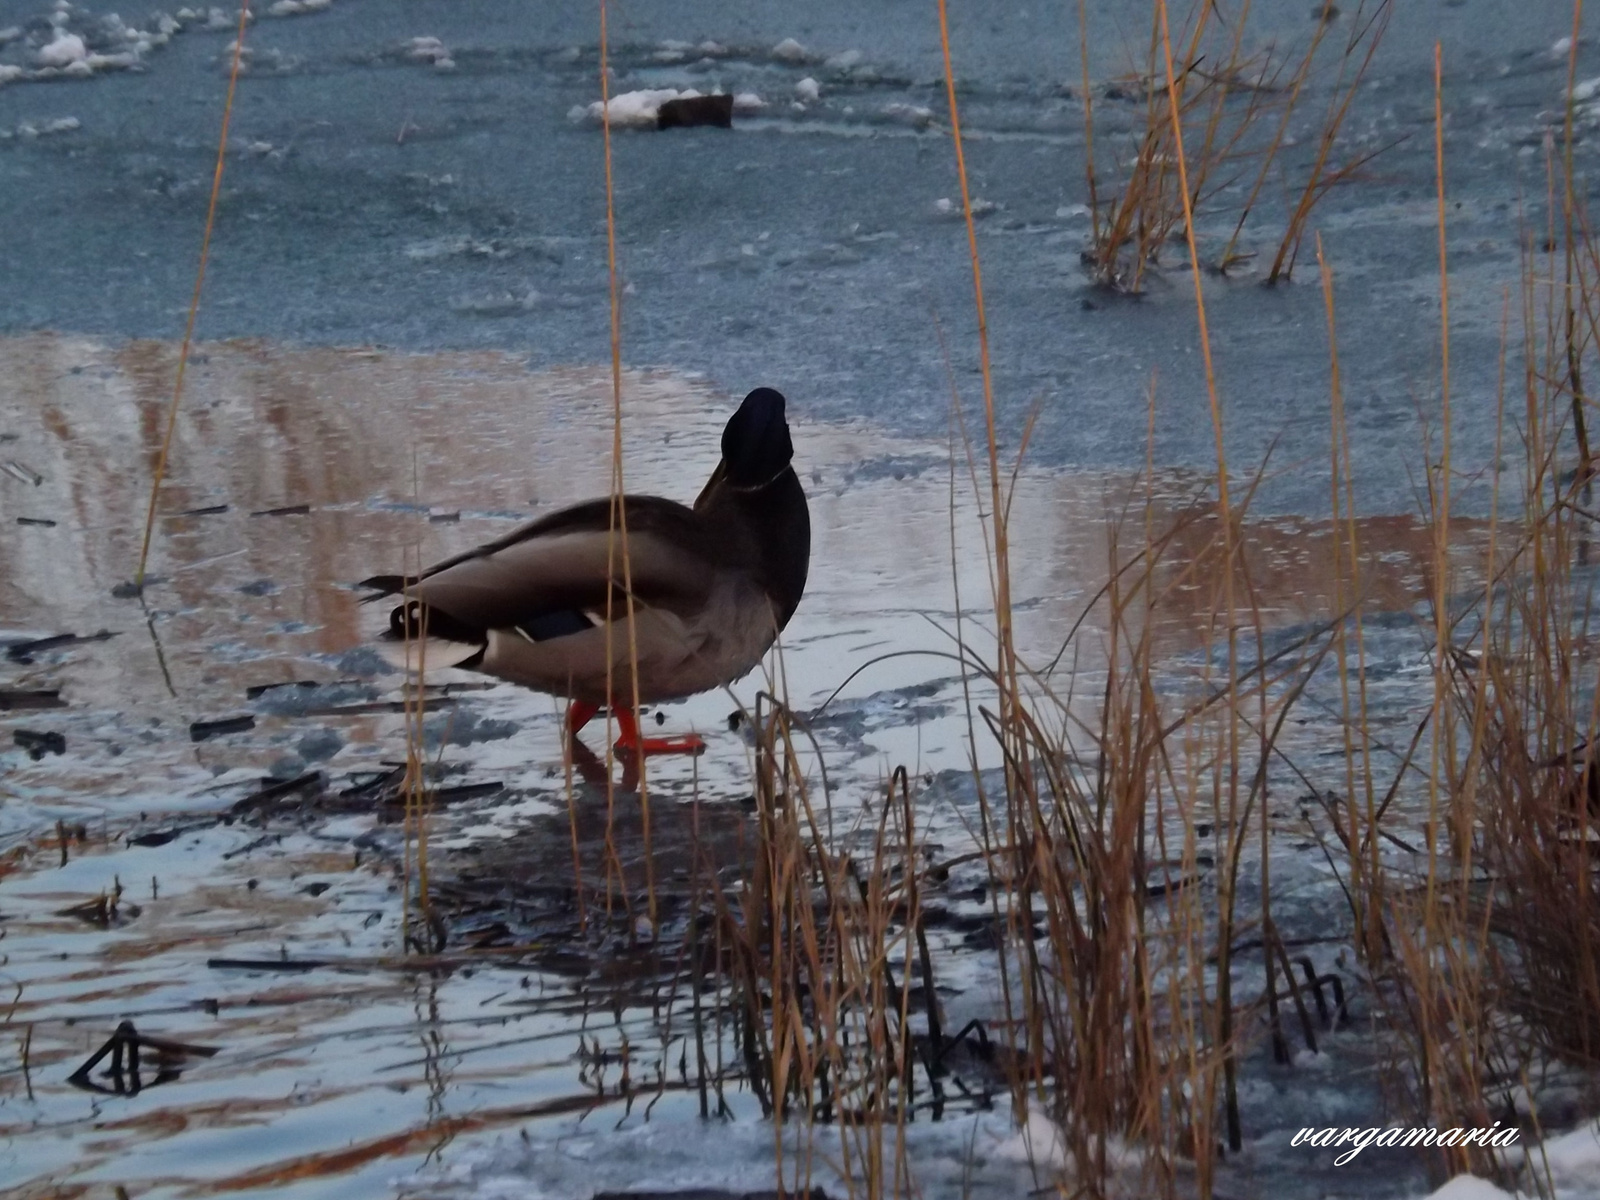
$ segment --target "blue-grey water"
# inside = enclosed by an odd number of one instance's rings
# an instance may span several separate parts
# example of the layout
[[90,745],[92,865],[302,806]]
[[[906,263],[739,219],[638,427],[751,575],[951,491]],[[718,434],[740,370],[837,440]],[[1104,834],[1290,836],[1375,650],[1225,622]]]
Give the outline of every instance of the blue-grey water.
[[[506,347],[540,365],[604,361],[609,355],[600,131],[568,111],[598,99],[596,5],[469,0],[338,0],[324,11],[256,21],[250,31],[199,334],[413,348]],[[966,404],[978,403],[972,293],[963,223],[935,205],[959,196],[948,136],[935,3],[634,3],[610,12],[615,91],[661,86],[757,92],[767,107],[734,127],[623,134],[614,142],[625,361],[704,373],[729,392],[775,384],[811,417],[869,416],[903,432],[943,434],[951,392],[940,327]],[[1434,40],[1443,42],[1458,463],[1481,467],[1492,453],[1503,288],[1516,289],[1525,230],[1545,224],[1543,134],[1562,114],[1572,8],[1562,0],[1413,0],[1400,6],[1355,102],[1334,160],[1404,139],[1323,200],[1308,227],[1321,232],[1335,273],[1359,503],[1373,512],[1411,510],[1422,441],[1417,414],[1435,407],[1439,386],[1432,75]],[[999,409],[1013,444],[1025,413],[1039,405],[1034,461],[1096,467],[1143,463],[1149,381],[1158,376],[1157,464],[1212,467],[1215,457],[1184,248],[1173,244],[1143,301],[1119,301],[1088,289],[1078,259],[1087,231],[1076,4],[954,3],[950,20],[974,196],[997,206],[979,225]],[[130,70],[0,87],[0,130],[76,117],[77,130],[0,143],[0,330],[48,328],[120,336],[177,336],[192,285],[220,118],[231,26],[192,22]],[[1326,505],[1327,345],[1309,238],[1292,287],[1258,285],[1283,229],[1286,197],[1304,178],[1356,6],[1346,6],[1289,131],[1293,140],[1244,227],[1256,271],[1205,282],[1231,468],[1248,473],[1276,439],[1275,465],[1289,468],[1262,499],[1280,511],[1318,512]],[[1088,8],[1095,86],[1144,64],[1148,18],[1103,0]],[[1298,54],[1316,28],[1311,0],[1256,3],[1245,50]],[[1130,160],[1142,102],[1102,98],[1098,161]],[[3,0],[0,24],[28,34],[0,49],[0,62],[29,67],[48,8],[34,0]],[[1225,242],[1254,173],[1253,162],[1198,218],[1203,255]],[[934,124],[920,130],[887,113],[893,104],[928,108]],[[452,67],[410,54],[417,37],[437,38]],[[94,33],[104,7],[73,7],[70,27]],[[1590,162],[1588,109],[1580,112],[1579,168]],[[796,83],[819,80],[818,100],[796,107]],[[785,38],[804,48],[797,61],[772,51]],[[1598,60],[1580,41],[1580,81]]]

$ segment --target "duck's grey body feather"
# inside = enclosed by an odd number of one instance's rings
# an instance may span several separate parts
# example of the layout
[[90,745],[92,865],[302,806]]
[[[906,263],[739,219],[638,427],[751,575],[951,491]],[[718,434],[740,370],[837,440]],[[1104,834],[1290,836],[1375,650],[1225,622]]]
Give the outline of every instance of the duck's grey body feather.
[[[739,678],[755,667],[775,639],[779,628],[769,600],[750,580],[732,572],[715,575],[701,602],[690,613],[637,602],[634,613],[634,644],[637,652],[639,700],[650,703],[682,698]],[[514,630],[492,629],[479,669],[512,682],[594,704],[604,704],[609,693],[631,693],[630,662],[634,660],[625,613],[620,601],[608,630],[601,611],[588,613],[596,622],[590,629],[537,642]]]
[[[791,617],[804,590],[809,556],[809,520],[804,494],[792,468],[781,400],[753,405],[754,392],[724,435],[725,458],[692,507],[654,496],[625,497],[627,570],[612,500],[602,499],[568,508],[428,569],[417,578],[381,577],[366,581],[382,595],[402,593],[406,601],[391,614],[391,642],[413,642],[427,632],[427,663],[470,667],[526,686],[599,706],[632,692],[631,662],[638,662],[638,698],[646,704],[684,697],[733,681],[755,667]],[[774,451],[763,457],[761,443],[729,460],[730,438],[761,439]],[[634,617],[631,643],[627,618],[630,598]]]

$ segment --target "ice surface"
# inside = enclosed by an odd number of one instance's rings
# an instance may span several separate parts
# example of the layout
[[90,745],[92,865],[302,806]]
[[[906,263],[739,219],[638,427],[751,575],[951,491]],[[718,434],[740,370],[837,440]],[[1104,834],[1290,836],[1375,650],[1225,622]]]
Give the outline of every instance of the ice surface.
[[[557,1200],[584,1200],[598,1192],[668,1193],[682,1191],[766,1192],[776,1187],[775,1141],[783,1144],[784,1181],[792,1192],[820,1186],[830,1196],[861,1194],[861,1177],[848,1181],[840,1172],[842,1136],[851,1137],[848,1160],[857,1163],[871,1135],[864,1131],[846,1135],[836,1127],[817,1126],[809,1148],[803,1131],[789,1129],[777,1140],[770,1122],[743,1117],[725,1121],[661,1120],[645,1124],[629,1119],[615,1127],[591,1120],[548,1123],[529,1137],[504,1137],[457,1155],[448,1166],[425,1169],[406,1186],[439,1200],[518,1200],[531,1195]],[[1031,1112],[1025,1130],[1018,1130],[1006,1100],[998,1099],[994,1110],[931,1122],[923,1119],[904,1127],[906,1146],[920,1194],[933,1200],[1014,1200],[1049,1182],[1056,1164],[1049,1160],[1054,1132],[1048,1121]],[[892,1126],[883,1134],[882,1163],[894,1163],[896,1132]],[[1029,1145],[1045,1154],[1030,1158]]]

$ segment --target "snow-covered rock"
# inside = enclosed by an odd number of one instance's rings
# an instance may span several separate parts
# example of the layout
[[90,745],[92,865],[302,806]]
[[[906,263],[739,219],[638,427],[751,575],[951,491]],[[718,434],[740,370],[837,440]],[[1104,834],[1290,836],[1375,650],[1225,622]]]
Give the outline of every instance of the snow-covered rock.
[[884,106],[881,114],[890,119],[920,129],[927,128],[933,122],[933,113],[931,109],[922,106],[901,102],[894,102]]
[[455,63],[451,53],[438,37],[432,36],[412,37],[406,48],[407,57],[415,61],[428,63],[440,70],[453,70]]
[[652,128],[656,127],[660,106],[668,100],[697,98],[703,94],[693,89],[683,90],[665,88],[661,89],[646,89],[622,93],[611,97],[609,104],[597,101],[585,106],[576,106],[568,112],[573,120],[588,120],[598,124],[605,121],[615,128]]

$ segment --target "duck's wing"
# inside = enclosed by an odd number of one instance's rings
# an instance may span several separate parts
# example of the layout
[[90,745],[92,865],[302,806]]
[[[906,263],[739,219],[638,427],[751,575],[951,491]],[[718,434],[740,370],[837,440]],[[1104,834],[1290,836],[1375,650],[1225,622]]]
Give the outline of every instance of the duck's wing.
[[417,578],[377,577],[364,582],[380,596],[403,591],[450,618],[453,624],[473,630],[522,629],[535,641],[590,627],[608,608],[620,615],[626,602],[625,578],[636,602],[687,611],[705,602],[722,553],[700,517],[684,506],[655,496],[629,496],[626,501],[628,562],[625,575],[620,533],[613,531],[610,499],[595,500],[542,518],[502,538],[430,567]]

